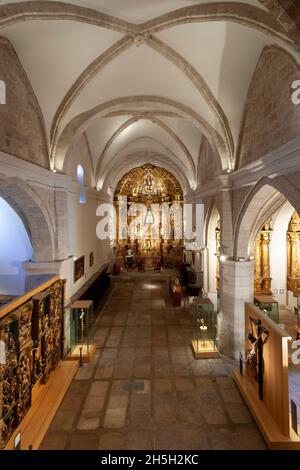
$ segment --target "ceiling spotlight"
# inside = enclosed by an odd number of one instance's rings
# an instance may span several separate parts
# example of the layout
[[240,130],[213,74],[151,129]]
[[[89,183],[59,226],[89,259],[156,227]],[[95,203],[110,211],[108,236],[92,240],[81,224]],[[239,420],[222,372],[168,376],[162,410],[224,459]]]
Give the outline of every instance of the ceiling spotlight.
[[228,256],[222,255],[220,257],[220,261],[222,262],[226,261],[227,257]]
[[54,167],[52,170],[53,173],[57,173],[57,171]]

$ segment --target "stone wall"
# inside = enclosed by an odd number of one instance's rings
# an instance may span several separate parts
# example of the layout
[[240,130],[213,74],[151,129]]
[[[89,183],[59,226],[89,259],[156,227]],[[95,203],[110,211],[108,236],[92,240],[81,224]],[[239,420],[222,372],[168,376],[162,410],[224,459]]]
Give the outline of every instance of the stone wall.
[[203,137],[201,144],[199,155],[198,170],[197,169],[198,177],[198,186],[202,186],[214,180],[219,172],[218,163],[219,158],[214,153],[209,143],[205,137]]
[[64,170],[67,174],[71,176],[74,181],[77,181],[77,165],[79,164],[83,166],[84,172],[84,182],[85,186],[94,187],[94,182],[93,171],[94,171],[92,158],[90,150],[88,138],[84,132],[73,144],[70,149],[65,160],[65,165]]
[[300,105],[297,106],[292,103],[291,96],[292,91],[291,87],[293,80],[300,80],[300,70],[291,56],[283,50],[275,46],[265,48],[260,58],[255,72],[250,85],[241,128],[239,147],[237,153],[237,162],[239,168],[244,166],[258,159],[267,153],[284,144],[296,137],[300,135]]
[[49,167],[47,148],[42,116],[37,100],[24,70],[11,44],[5,39],[0,37],[0,80],[4,81],[6,85],[6,104],[0,105],[0,120],[1,124],[0,133],[0,150],[24,160],[29,161],[43,167]]

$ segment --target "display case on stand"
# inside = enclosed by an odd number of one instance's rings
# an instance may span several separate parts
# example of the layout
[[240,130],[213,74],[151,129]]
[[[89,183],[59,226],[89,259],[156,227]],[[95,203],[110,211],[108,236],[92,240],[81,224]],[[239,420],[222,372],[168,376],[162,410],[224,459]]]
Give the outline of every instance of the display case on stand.
[[[68,357],[70,359],[78,359],[82,362],[86,362],[92,359],[96,351],[96,347],[93,343],[95,330],[93,310],[93,302],[89,300],[77,300],[67,308],[65,314],[65,322],[66,320],[65,330],[66,340],[68,345],[67,349],[69,350]],[[68,330],[68,336],[66,333]]]
[[213,304],[209,298],[204,298],[196,297],[190,307],[194,328],[194,333],[192,341],[192,350],[196,359],[205,358],[214,358],[220,356],[217,347],[217,338],[216,315]]

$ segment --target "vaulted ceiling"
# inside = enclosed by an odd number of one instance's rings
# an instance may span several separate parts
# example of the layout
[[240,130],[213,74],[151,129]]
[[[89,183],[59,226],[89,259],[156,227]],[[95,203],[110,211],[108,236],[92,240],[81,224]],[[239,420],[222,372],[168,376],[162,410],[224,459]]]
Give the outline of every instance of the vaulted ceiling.
[[102,187],[108,174],[114,174],[116,178],[138,161],[138,156],[147,154],[153,160],[169,169],[173,166],[181,177],[187,180],[190,188],[195,187],[201,142],[206,137],[223,172],[235,169],[235,155],[248,88],[259,58],[265,46],[276,44],[293,54],[297,53],[291,36],[261,2],[254,0],[216,3],[210,0],[73,0],[66,3],[51,1],[14,2],[10,0],[0,0],[0,34],[8,39],[14,47],[30,81],[41,108],[47,132],[51,166],[66,172],[71,144],[84,133],[88,141],[95,174],[95,183]]

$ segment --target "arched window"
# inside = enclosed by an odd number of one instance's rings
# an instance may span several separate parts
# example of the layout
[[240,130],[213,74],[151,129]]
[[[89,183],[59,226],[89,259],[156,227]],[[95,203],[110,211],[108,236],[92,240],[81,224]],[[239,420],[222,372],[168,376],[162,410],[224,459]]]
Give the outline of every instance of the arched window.
[[33,249],[28,234],[20,217],[4,199],[0,198],[0,295],[19,295],[24,293],[25,287],[25,273],[22,267],[22,263],[31,260],[33,253]]
[[77,169],[77,181],[80,185],[81,187],[80,192],[79,203],[81,204],[85,204],[86,202],[86,193],[87,189],[84,185],[84,170],[81,164],[78,164]]

